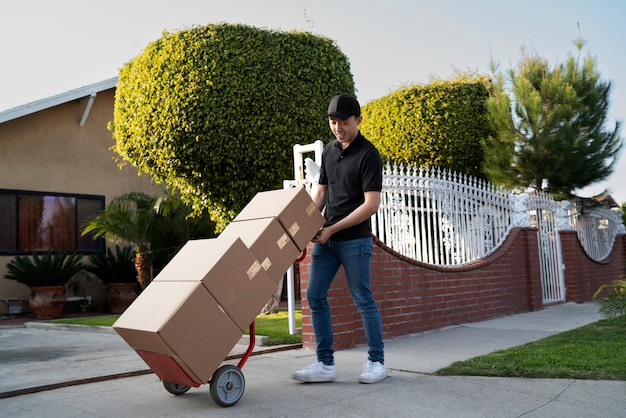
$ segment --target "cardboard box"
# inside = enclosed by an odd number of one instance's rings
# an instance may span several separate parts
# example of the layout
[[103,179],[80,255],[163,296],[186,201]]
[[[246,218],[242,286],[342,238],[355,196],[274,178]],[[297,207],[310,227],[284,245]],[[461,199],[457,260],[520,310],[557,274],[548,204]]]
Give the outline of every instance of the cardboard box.
[[249,202],[235,218],[234,221],[239,221],[272,217],[276,217],[293,240],[299,250],[303,251],[324,224],[324,219],[304,187],[283,189],[260,192]]
[[241,329],[234,323],[200,282],[152,282],[126,310],[114,324],[113,328],[125,341],[141,355],[141,351],[165,355],[179,366],[191,379],[200,384],[210,381],[212,375],[228,355],[242,335]]
[[239,237],[260,262],[262,266],[277,286],[289,268],[301,252],[275,217],[231,222],[219,236],[218,239],[223,240],[233,240]]
[[233,240],[205,239],[188,241],[152,282],[201,282],[220,305],[243,332],[247,330],[265,304],[278,288],[257,259],[239,237]]

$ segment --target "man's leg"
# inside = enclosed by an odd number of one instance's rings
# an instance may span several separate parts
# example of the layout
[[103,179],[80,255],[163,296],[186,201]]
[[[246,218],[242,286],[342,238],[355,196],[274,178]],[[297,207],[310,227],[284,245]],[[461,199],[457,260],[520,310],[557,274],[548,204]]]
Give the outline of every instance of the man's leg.
[[347,241],[343,243],[341,250],[337,249],[346,273],[347,280],[355,303],[361,315],[368,345],[368,359],[359,378],[360,383],[375,383],[387,378],[387,368],[384,362],[384,345],[382,335],[382,321],[380,313],[371,291],[370,280],[370,274],[372,250],[372,238]]
[[342,249],[337,251],[340,256],[345,270],[348,283],[350,289],[355,303],[362,317],[366,337],[369,347],[369,360],[384,363],[384,345],[382,335],[382,322],[381,315],[370,288],[370,269],[372,250],[372,240],[370,238],[342,242]]
[[332,319],[328,302],[328,289],[339,267],[338,261],[326,244],[319,244],[315,243],[312,253],[312,257],[306,294],[311,313],[311,317],[317,345],[317,361],[305,368],[292,373],[292,378],[299,381],[308,382],[329,382],[336,379],[336,369],[334,362]]
[[315,244],[311,255],[312,259],[310,267],[309,279],[306,291],[307,300],[311,311],[311,317],[317,345],[317,352],[318,360],[327,365],[334,365],[333,337],[332,320],[330,309],[328,302],[328,291],[333,280],[339,268],[339,261],[335,255],[331,251],[328,243],[325,244]]

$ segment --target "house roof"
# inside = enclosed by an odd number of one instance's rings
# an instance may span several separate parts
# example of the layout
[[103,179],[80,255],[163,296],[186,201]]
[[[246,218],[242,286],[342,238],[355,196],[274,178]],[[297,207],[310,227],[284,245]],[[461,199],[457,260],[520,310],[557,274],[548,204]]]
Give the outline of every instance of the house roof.
[[52,107],[85,97],[88,97],[98,93],[112,88],[117,85],[118,77],[114,77],[99,82],[78,88],[72,90],[16,107],[0,112],[0,123],[2,123],[44,110]]
[[611,195],[607,194],[600,194],[602,195],[594,196],[592,199],[611,208],[619,208],[620,206],[612,197]]

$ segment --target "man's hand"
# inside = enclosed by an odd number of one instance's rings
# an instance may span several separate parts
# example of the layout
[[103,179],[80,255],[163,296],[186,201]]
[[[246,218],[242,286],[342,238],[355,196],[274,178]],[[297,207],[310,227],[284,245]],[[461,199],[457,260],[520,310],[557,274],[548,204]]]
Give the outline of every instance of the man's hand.
[[332,236],[334,232],[330,229],[333,229],[329,227],[325,227],[320,229],[320,230],[313,239],[312,242],[315,243],[323,244]]

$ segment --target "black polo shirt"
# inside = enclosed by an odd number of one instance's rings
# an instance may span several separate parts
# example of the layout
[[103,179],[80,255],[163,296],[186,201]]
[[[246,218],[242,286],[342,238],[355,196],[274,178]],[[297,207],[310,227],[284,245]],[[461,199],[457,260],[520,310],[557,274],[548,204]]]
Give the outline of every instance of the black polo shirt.
[[[336,139],[326,145],[323,151],[319,183],[328,185],[325,210],[324,215],[326,220],[325,227],[334,224],[347,216],[364,202],[364,192],[371,191],[382,191],[382,162],[378,150],[359,132],[357,136],[345,150],[341,148],[340,144]],[[337,240],[348,240],[369,237],[371,233],[370,218],[362,223],[335,233],[330,239]]]

